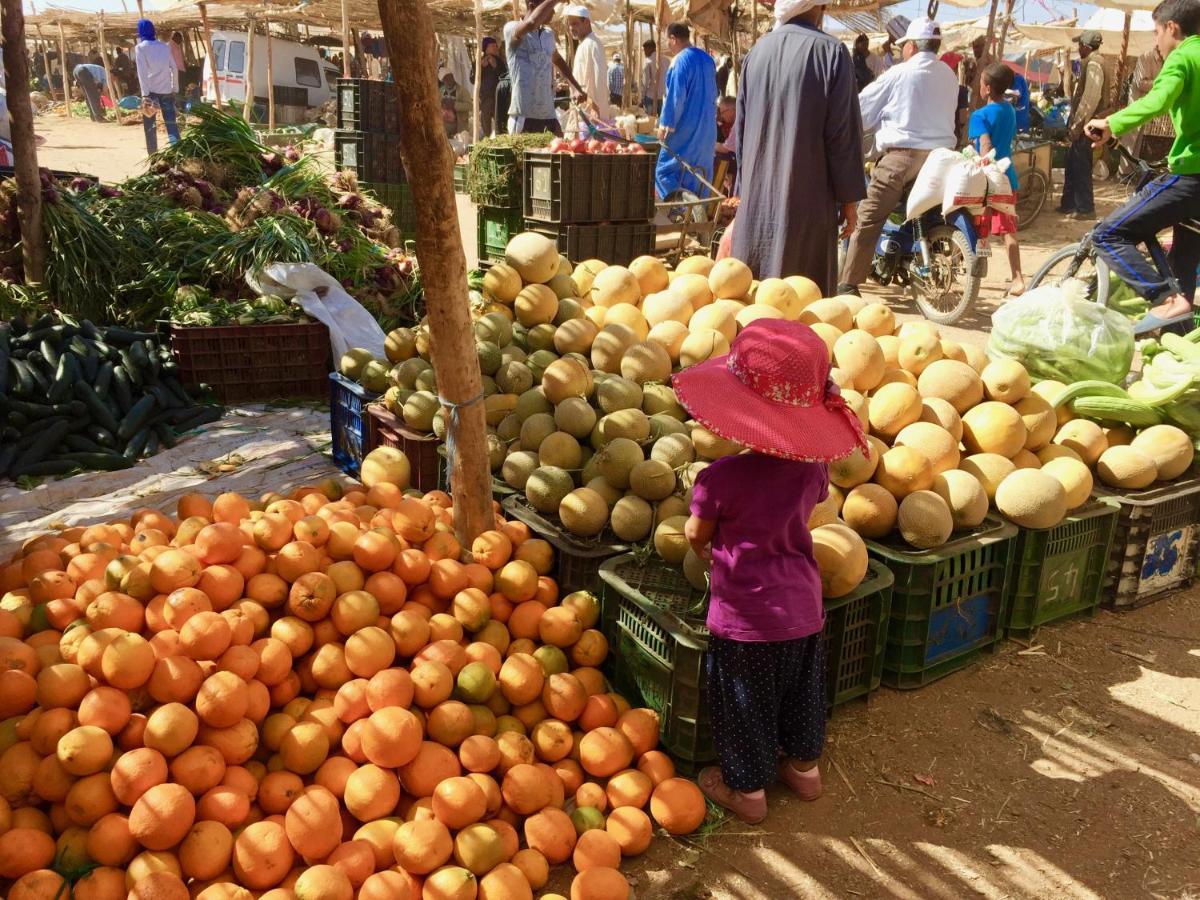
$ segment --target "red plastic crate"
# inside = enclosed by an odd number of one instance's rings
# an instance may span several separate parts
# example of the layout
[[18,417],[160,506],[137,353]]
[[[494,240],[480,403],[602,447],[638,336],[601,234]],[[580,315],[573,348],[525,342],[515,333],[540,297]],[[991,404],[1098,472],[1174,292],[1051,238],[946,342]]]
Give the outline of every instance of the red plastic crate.
[[279,399],[327,399],[329,389],[328,375],[332,368],[328,328],[320,323],[200,327],[170,326],[169,331],[171,349],[179,367],[181,383],[189,387],[206,385],[221,402],[230,403]]
[[369,449],[384,446],[396,447],[406,454],[411,466],[411,485],[419,491],[426,492],[439,490],[439,459],[437,451],[440,442],[435,435],[425,435],[411,430],[397,417],[380,404],[369,405],[368,439]]

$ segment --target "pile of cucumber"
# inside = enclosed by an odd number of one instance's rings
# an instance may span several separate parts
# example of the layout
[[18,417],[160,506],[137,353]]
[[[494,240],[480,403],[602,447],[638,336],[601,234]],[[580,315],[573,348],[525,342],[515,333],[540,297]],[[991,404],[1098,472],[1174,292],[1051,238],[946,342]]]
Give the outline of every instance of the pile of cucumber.
[[188,394],[178,379],[169,347],[159,343],[156,334],[116,327],[98,326],[89,321],[77,322],[47,313],[31,323],[18,319],[0,323],[0,479],[60,475],[85,470],[114,470],[128,468],[163,447],[173,447],[179,436],[198,426],[218,420],[223,408],[200,403]]

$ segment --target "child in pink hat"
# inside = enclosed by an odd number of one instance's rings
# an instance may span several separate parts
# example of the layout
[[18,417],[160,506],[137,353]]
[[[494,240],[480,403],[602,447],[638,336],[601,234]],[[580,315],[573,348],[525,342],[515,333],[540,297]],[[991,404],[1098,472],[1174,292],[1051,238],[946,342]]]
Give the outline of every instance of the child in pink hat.
[[744,446],[749,452],[716,460],[697,476],[685,534],[697,555],[712,562],[708,628],[711,634],[707,662],[713,730],[720,765],[701,770],[698,781],[705,794],[750,825],[763,821],[767,811],[765,788],[778,777],[804,800],[815,800],[822,792],[818,763],[824,743],[827,693],[822,632],[824,621],[821,581],[807,524],[814,507],[828,496],[828,463],[867,445],[859,422],[829,378],[829,354],[823,340],[804,324],[762,318],[746,327],[734,340],[729,354],[683,371],[672,379],[677,396],[694,419],[713,433]]

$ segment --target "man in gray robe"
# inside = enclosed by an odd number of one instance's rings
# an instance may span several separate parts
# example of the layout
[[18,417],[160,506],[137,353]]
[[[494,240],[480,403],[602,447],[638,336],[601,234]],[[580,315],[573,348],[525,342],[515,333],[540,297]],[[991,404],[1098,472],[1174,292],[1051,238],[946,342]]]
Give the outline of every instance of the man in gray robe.
[[734,136],[739,167],[737,191],[741,201],[733,227],[732,255],[747,263],[759,279],[801,274],[813,280],[828,297],[836,283],[838,223],[841,219],[843,237],[854,231],[857,202],[867,195],[862,151],[863,137],[853,63],[842,42],[820,30],[824,7],[809,0],[778,0],[776,7],[777,27],[756,42],[743,63]]

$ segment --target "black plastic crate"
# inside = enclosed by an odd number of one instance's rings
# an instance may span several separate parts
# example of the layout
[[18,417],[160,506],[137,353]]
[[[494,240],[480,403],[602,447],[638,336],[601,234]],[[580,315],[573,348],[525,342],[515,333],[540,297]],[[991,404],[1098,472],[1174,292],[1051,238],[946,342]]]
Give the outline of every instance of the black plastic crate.
[[575,263],[590,259],[600,259],[612,265],[627,265],[635,258],[653,253],[655,248],[655,226],[647,223],[624,223],[608,225],[547,225],[542,223],[526,222],[526,229],[542,234],[556,242],[560,254],[564,255],[570,262]]
[[1107,566],[1107,583],[1104,605],[1117,609],[1134,608],[1162,598],[1166,593],[1190,586],[1195,578],[1200,546],[1200,477],[1194,477],[1141,491],[1120,491],[1098,487],[1094,496],[1117,503],[1120,511]]
[[352,170],[360,182],[401,184],[407,181],[400,152],[398,134],[355,131],[336,131],[335,136],[335,167],[339,170]]
[[508,517],[517,519],[529,527],[532,532],[552,545],[556,552],[556,579],[563,595],[576,591],[587,591],[599,595],[602,588],[600,566],[605,560],[628,551],[628,547],[604,536],[591,539],[578,537],[567,532],[532,508],[522,494],[515,494],[503,500],[502,507]]
[[377,394],[334,371],[329,374],[332,453],[334,463],[345,473],[357,478],[363,458],[369,447],[368,418],[365,407],[378,398]]
[[332,367],[329,334],[326,326],[318,322],[303,323],[270,325],[194,327],[167,325],[166,329],[182,383],[190,388],[205,385],[223,404],[278,399],[322,399],[328,389],[328,376]]
[[454,189],[456,193],[463,194],[467,194],[468,170],[468,164],[464,163],[456,163],[453,171],[454,185]]
[[654,182],[655,156],[650,154],[619,155],[555,153],[531,149],[524,154],[523,207],[526,218],[549,224],[568,224],[635,221],[645,222],[654,217]]
[[411,188],[408,183],[388,183],[360,182],[360,189],[368,191],[383,205],[391,211],[393,223],[397,226],[405,239],[412,240],[415,234],[415,207],[413,202]]
[[[467,178],[468,193],[472,201],[479,205],[520,209],[522,201],[522,168],[518,151],[512,148],[476,146],[471,152]],[[551,135],[547,134],[547,142],[551,139]]]
[[1071,513],[1058,525],[1050,529],[1019,529],[1008,606],[1007,634],[1029,638],[1042,625],[1078,614],[1093,615],[1100,604],[1118,513],[1117,505],[1102,502],[1089,504]]
[[479,206],[477,210],[477,257],[479,261],[503,262],[505,258],[505,250],[510,239],[524,229],[524,222],[520,210],[501,207]]
[[885,564],[895,577],[882,682],[892,688],[917,688],[976,662],[982,652],[993,651],[1003,635],[1009,579],[1015,555],[1017,527],[990,515],[978,530],[931,550],[916,550],[905,544],[867,541],[869,556]]
[[395,133],[400,130],[399,101],[395,83],[363,79],[342,79],[337,82],[337,127],[344,130]]

